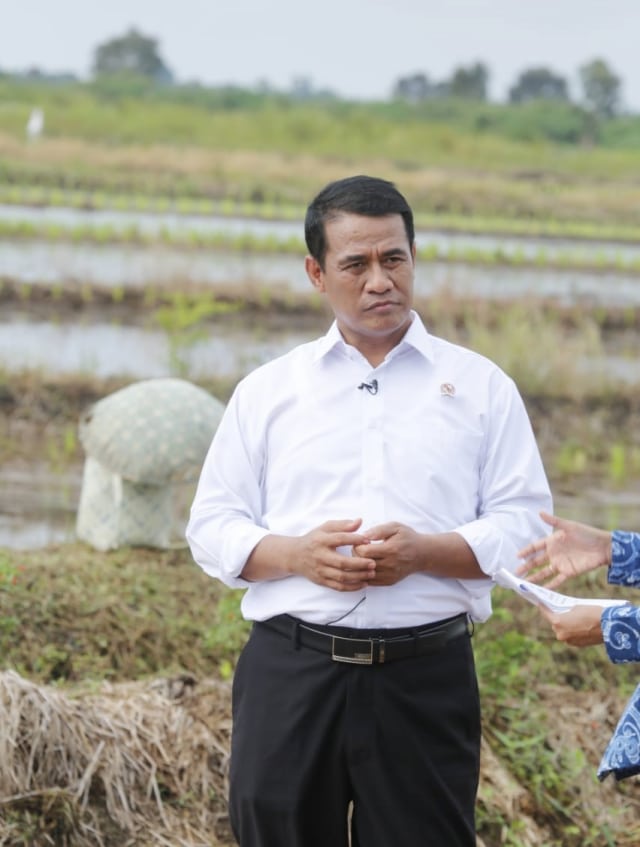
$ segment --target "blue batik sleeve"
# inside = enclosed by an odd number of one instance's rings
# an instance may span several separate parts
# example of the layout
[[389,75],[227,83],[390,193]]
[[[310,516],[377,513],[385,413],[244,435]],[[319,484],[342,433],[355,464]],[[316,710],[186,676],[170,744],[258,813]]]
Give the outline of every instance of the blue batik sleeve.
[[640,661],[640,607],[631,605],[605,607],[602,616],[602,630],[605,646],[610,660],[615,663],[620,663]]
[[617,530],[612,533],[612,562],[608,572],[608,582],[614,584],[634,586],[640,584],[640,533],[626,532]]

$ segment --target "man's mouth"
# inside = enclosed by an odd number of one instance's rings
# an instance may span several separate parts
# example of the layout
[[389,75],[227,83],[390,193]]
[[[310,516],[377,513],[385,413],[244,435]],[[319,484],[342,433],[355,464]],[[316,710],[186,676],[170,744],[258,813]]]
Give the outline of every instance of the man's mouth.
[[380,301],[371,304],[366,307],[365,311],[372,311],[395,307],[397,304],[393,301]]

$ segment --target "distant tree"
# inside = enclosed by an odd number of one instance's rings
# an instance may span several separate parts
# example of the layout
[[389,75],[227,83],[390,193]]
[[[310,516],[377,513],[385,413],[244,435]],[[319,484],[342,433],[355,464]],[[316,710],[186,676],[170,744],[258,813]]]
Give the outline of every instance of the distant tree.
[[489,72],[487,66],[480,61],[468,67],[460,67],[454,70],[451,78],[448,83],[448,92],[450,96],[469,99],[487,101],[487,87],[489,76]]
[[603,59],[595,59],[580,68],[579,72],[585,105],[599,117],[610,118],[616,114],[620,107],[621,80],[609,67]]
[[569,101],[567,81],[562,77],[543,67],[528,69],[522,72],[515,83],[509,91],[509,102],[514,103],[520,103],[533,100],[544,100]]
[[292,80],[289,93],[292,98],[299,101],[324,100],[331,100],[336,99],[335,93],[329,89],[321,88],[317,87],[310,76],[295,76]]
[[392,95],[393,99],[402,99],[411,102],[422,102],[428,99],[432,94],[432,85],[427,76],[423,73],[415,73],[408,76],[399,78],[394,85]]
[[133,28],[122,36],[114,38],[98,46],[94,52],[93,73],[95,77],[99,77],[115,75],[127,75],[147,77],[157,82],[169,83],[173,81],[173,75],[159,54],[157,39],[145,36]]

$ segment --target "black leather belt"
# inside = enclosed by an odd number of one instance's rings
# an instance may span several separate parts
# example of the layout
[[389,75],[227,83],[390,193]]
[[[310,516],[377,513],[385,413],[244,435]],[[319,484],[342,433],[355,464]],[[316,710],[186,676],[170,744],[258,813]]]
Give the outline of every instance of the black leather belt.
[[367,665],[386,662],[433,653],[441,649],[452,640],[472,633],[472,626],[466,613],[425,626],[402,630],[358,631],[340,627],[322,626],[305,623],[289,615],[281,615],[253,624],[257,627],[264,626],[292,640],[294,644],[306,647],[330,655],[333,661]]

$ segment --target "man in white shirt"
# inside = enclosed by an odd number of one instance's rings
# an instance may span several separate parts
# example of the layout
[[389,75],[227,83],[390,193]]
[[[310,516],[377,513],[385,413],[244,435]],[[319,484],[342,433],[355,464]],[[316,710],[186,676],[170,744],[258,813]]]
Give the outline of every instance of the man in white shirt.
[[552,508],[549,488],[524,404],[511,379],[486,358],[430,335],[412,307],[415,252],[413,215],[407,201],[389,181],[357,175],[326,186],[309,205],[305,222],[306,270],[313,286],[326,297],[336,319],[326,335],[254,370],[237,385],[205,461],[186,533],[195,559],[206,572],[232,587],[246,589],[241,610],[255,625],[235,671],[229,808],[233,831],[241,847],[348,847],[414,847],[476,847],[474,811],[479,774],[480,710],[470,634],[472,624],[490,616],[491,575],[499,566],[516,567],[518,550],[543,529],[538,513]]

